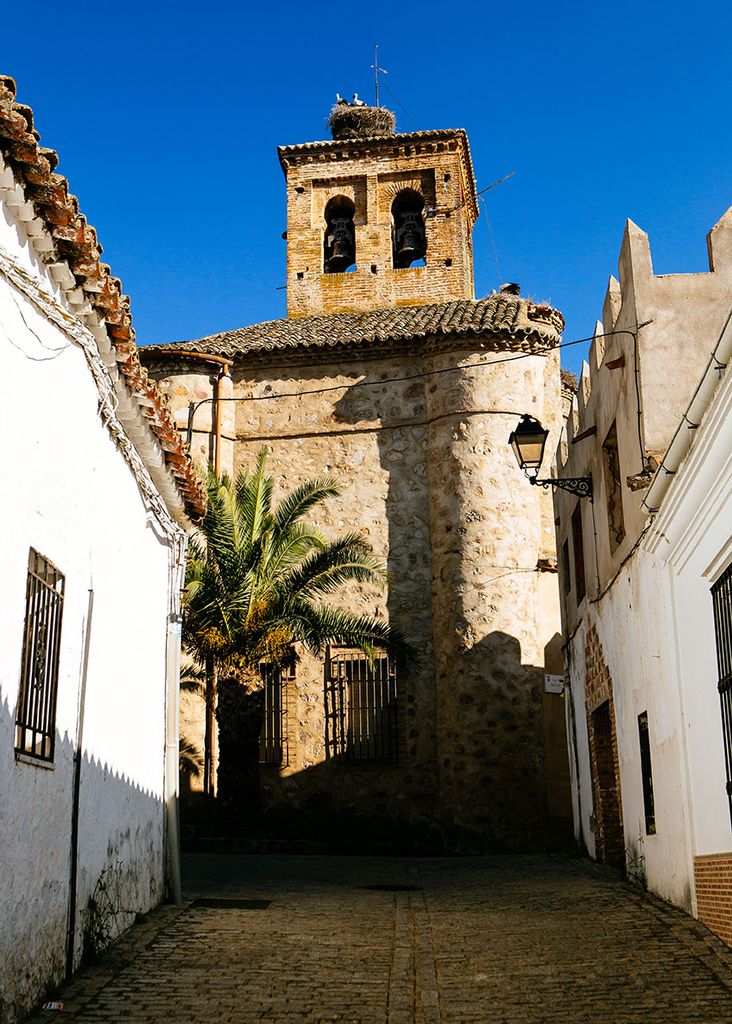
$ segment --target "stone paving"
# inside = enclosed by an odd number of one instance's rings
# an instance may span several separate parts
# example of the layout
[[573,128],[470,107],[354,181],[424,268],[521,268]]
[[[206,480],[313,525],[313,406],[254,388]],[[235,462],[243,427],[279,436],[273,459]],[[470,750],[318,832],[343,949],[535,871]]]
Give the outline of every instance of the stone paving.
[[[434,859],[256,856],[206,854],[189,856],[186,866],[187,906],[180,908],[163,907],[134,928],[101,965],[84,971],[60,992],[64,1011],[36,1013],[31,1024],[79,1020],[85,1024],[388,1024],[650,1024],[715,1024],[732,1021],[732,952],[697,922],[621,880],[614,872],[585,861],[559,857],[501,857]],[[195,906],[194,898],[271,901],[267,907]]]

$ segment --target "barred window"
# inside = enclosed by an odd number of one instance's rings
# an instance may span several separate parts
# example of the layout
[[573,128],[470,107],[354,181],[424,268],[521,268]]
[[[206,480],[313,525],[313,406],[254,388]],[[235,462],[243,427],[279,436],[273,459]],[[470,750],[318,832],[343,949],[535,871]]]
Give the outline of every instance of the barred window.
[[646,834],[651,835],[656,834],[655,812],[650,741],[647,711],[638,716],[639,743],[640,751],[641,775]]
[[260,738],[260,749],[259,758],[260,764],[279,767],[286,766],[289,762],[288,731],[288,680],[295,678],[295,663],[294,659],[282,667],[266,663],[260,663],[260,671],[264,681],[263,695],[264,699],[264,718]]
[[585,564],[581,510],[579,501],[572,514],[571,521],[571,526],[574,560],[575,588],[575,595],[578,607],[586,595]]
[[385,654],[377,656],[371,665],[361,651],[341,650],[328,651],[325,668],[326,751],[328,758],[340,757],[355,761],[398,761],[397,681],[394,667]]
[[26,592],[26,601],[19,694],[16,716],[15,751],[53,762],[61,627],[64,593],[64,576],[46,559],[34,550],[30,548]]
[[730,804],[730,811],[732,815],[732,564],[712,588],[718,671],[718,691],[720,696],[722,725],[726,768],[726,790]]

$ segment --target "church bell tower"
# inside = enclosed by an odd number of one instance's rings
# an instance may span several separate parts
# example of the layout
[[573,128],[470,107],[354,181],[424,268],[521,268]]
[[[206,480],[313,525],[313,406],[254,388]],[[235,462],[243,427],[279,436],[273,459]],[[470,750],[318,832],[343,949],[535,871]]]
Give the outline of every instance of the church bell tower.
[[353,105],[340,100],[329,117],[333,140],[278,148],[279,159],[287,180],[287,317],[313,316],[428,304],[474,298],[472,231],[478,212],[476,190],[467,136],[461,128],[394,134],[394,115],[384,108]]

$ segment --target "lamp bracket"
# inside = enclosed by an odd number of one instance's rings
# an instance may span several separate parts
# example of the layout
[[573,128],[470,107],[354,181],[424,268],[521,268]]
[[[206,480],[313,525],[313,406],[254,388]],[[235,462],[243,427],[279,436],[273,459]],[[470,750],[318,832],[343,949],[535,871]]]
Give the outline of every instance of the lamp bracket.
[[540,479],[537,477],[528,476],[530,481],[534,485],[539,485],[546,489],[552,486],[569,492],[581,498],[588,498],[592,501],[593,494],[592,489],[592,477],[564,478],[559,479],[553,478]]

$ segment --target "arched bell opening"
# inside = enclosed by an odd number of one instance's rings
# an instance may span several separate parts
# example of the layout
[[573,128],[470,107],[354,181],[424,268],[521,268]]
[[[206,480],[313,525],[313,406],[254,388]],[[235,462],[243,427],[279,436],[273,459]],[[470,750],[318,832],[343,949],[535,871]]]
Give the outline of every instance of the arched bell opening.
[[424,214],[424,199],[416,192],[410,189],[405,189],[397,195],[392,205],[392,233],[393,267],[398,268],[408,268],[416,262],[425,258],[427,247]]
[[355,205],[352,200],[345,196],[336,196],[329,201],[325,210],[326,226],[324,236],[324,273],[342,273],[354,266],[356,258],[355,231],[354,221]]

